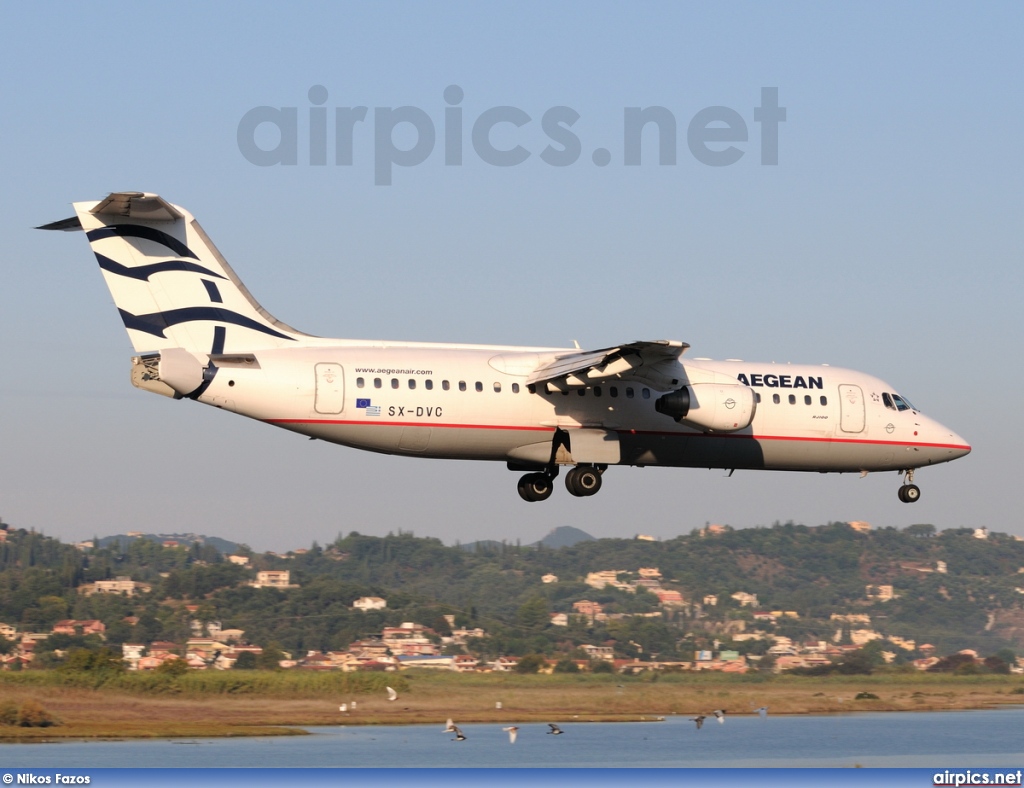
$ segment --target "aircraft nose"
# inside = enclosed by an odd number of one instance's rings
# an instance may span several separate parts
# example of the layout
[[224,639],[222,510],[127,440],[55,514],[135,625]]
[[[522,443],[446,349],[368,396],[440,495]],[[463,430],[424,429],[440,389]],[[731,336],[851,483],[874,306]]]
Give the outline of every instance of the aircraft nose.
[[947,436],[944,442],[949,452],[948,460],[952,460],[965,456],[971,452],[972,448],[965,439],[946,427],[940,425],[943,434]]

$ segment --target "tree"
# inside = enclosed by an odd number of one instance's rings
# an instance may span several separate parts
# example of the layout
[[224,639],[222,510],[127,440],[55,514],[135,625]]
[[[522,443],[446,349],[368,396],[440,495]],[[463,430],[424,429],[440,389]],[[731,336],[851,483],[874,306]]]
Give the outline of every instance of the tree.
[[240,653],[233,666],[233,669],[246,670],[257,669],[257,655],[249,651]]
[[541,654],[527,654],[519,659],[515,667],[516,672],[522,674],[535,674],[539,672],[540,668],[546,664],[545,657]]
[[555,673],[579,673],[579,667],[575,661],[567,657],[564,657],[557,662],[553,669]]
[[257,668],[263,670],[281,670],[279,662],[286,658],[284,654],[276,643],[272,643],[262,649],[264,650],[257,656]]

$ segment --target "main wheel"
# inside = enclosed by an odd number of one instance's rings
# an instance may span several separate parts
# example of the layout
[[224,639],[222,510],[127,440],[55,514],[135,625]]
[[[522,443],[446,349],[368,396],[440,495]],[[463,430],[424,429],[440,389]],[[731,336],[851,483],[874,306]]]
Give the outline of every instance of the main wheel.
[[919,500],[921,493],[920,489],[917,485],[909,484],[901,487],[899,495],[902,502],[909,503],[913,503]]
[[533,473],[522,476],[517,487],[520,496],[527,502],[536,502],[545,500],[550,497],[553,491],[553,486],[550,478],[542,473]]
[[599,491],[602,483],[600,472],[589,466],[577,466],[567,473],[566,480],[566,487],[571,494],[578,497],[584,497],[593,495]]

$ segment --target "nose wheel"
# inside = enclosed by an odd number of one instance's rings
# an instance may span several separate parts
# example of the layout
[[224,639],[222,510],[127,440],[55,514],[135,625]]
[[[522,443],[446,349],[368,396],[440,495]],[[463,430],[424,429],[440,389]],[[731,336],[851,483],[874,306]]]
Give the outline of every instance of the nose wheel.
[[913,503],[919,500],[921,493],[920,489],[917,485],[913,484],[914,469],[910,469],[906,473],[905,483],[898,489],[898,496],[900,500],[905,503]]

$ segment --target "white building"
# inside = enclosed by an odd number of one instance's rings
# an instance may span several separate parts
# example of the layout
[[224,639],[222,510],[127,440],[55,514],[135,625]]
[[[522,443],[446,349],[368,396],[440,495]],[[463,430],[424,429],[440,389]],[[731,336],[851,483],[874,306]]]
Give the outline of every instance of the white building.
[[375,597],[363,597],[357,600],[352,604],[353,609],[364,611],[385,609],[387,604],[385,598]]

